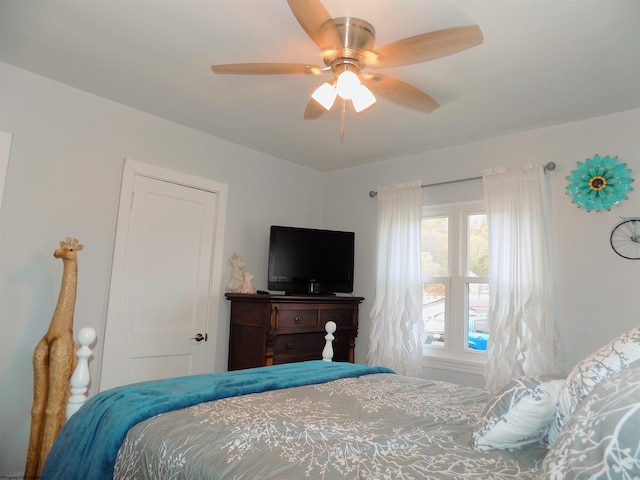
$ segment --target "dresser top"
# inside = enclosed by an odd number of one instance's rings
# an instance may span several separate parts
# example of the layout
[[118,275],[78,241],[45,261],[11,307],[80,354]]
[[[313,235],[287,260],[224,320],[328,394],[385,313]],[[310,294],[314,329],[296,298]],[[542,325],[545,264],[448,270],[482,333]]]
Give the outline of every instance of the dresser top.
[[237,300],[251,302],[288,303],[310,303],[314,304],[329,303],[361,303],[365,297],[334,295],[287,295],[265,294],[251,294],[229,293],[225,293],[226,298],[230,300]]

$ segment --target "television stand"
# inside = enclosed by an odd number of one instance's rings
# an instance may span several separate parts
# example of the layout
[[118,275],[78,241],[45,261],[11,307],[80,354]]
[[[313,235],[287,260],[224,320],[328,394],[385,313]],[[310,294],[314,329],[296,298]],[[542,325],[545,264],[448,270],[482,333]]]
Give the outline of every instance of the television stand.
[[358,307],[365,298],[359,297],[312,294],[292,294],[286,295],[226,293],[226,297],[231,303],[228,369],[233,370],[310,360],[321,360],[326,335],[325,324],[329,321],[334,321],[337,327],[333,344],[335,362],[354,362],[355,347],[358,325]]

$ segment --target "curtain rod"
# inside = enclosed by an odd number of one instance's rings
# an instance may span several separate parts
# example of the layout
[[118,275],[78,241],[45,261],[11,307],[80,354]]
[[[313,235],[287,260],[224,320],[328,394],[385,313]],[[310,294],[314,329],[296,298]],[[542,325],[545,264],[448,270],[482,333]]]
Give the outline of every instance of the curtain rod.
[[[429,184],[421,185],[421,188],[425,188],[429,187],[445,185],[482,179],[482,176],[476,176],[478,177],[473,177],[461,179],[447,181]],[[556,166],[555,162],[549,162],[543,167],[545,172],[555,170]],[[369,192],[369,197],[373,198],[377,196],[378,192],[374,190]]]

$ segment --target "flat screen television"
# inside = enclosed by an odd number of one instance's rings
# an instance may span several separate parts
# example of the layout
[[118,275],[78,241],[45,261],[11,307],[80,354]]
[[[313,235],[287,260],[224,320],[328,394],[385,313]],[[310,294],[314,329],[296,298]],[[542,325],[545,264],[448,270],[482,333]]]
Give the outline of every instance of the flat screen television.
[[349,232],[281,226],[271,226],[270,233],[268,275],[268,290],[283,291],[287,294],[321,294],[349,293],[353,292],[354,266],[354,232]]

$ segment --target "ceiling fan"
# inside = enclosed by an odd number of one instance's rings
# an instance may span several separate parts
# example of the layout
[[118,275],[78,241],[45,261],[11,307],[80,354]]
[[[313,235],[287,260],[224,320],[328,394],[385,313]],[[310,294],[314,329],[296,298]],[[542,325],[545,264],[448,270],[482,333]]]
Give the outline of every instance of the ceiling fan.
[[287,0],[290,8],[300,25],[320,49],[325,66],[287,63],[251,63],[211,65],[213,72],[220,74],[333,74],[332,80],[324,83],[313,92],[304,113],[304,119],[315,119],[331,109],[338,96],[342,101],[342,113],[344,118],[345,103],[350,100],[356,112],[364,111],[375,103],[377,95],[401,106],[429,114],[439,106],[438,102],[426,93],[400,80],[377,72],[381,69],[425,62],[450,55],[481,44],[483,40],[482,32],[477,25],[457,27],[427,33],[403,39],[379,48],[374,48],[375,34],[374,26],[364,20],[352,17],[332,18],[320,0]]

